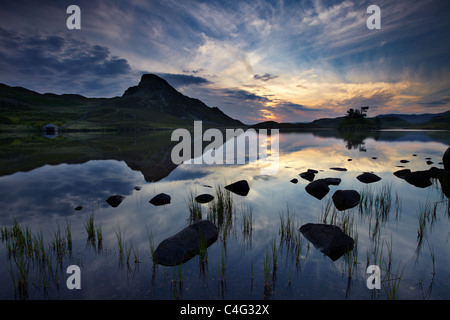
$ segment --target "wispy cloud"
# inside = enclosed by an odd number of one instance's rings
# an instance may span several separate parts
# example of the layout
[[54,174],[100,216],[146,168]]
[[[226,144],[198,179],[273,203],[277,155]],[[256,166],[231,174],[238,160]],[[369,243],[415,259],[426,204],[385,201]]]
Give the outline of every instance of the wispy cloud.
[[306,121],[321,117],[340,115],[348,108],[370,105],[371,115],[386,112],[442,111],[450,108],[448,81],[450,74],[449,16],[450,2],[444,0],[398,1],[381,0],[376,3],[381,9],[381,30],[370,30],[366,28],[367,8],[373,2],[348,0],[332,1],[321,0],[301,1],[196,1],[158,0],[77,1],[82,11],[82,30],[70,33],[65,27],[66,7],[58,2],[16,0],[5,4],[0,12],[0,81],[43,91],[71,92],[104,96],[121,94],[128,86],[136,85],[142,72],[158,73],[181,91],[246,122],[255,122],[270,119],[280,121]]

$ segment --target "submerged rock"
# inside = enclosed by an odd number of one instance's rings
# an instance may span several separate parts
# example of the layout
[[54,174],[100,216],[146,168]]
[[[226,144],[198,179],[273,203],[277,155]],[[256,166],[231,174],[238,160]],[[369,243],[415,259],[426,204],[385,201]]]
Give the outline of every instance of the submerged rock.
[[236,194],[241,196],[245,196],[249,193],[250,189],[248,182],[245,180],[241,180],[228,185],[224,188]]
[[334,225],[324,224],[317,224],[309,223],[300,227],[299,231],[309,240],[314,246],[334,261],[336,260],[348,251],[352,250],[354,245],[354,241],[351,237],[346,234],[338,227]]
[[200,247],[204,245],[205,249],[215,242],[218,237],[218,229],[210,220],[201,220],[190,225],[173,236],[164,240],[159,244],[154,253],[154,258],[156,263],[167,266],[172,266],[181,264],[191,259],[200,252]]
[[334,167],[330,168],[331,170],[340,171],[347,171],[347,169],[345,168],[337,167]]
[[106,201],[111,207],[116,207],[120,205],[120,204],[126,197],[119,195],[112,195],[114,196],[110,196]]
[[295,184],[298,183],[298,179],[294,178],[290,180],[290,182]]
[[214,196],[210,194],[202,194],[195,197],[195,199],[197,202],[202,204],[207,203],[213,200],[214,198]]
[[352,208],[358,205],[360,201],[360,195],[357,191],[353,190],[338,190],[333,194],[332,198],[333,202],[334,203],[336,208],[340,211]]
[[76,211],[81,211],[83,208],[84,207],[80,205],[76,207],[73,209]]
[[160,193],[152,198],[149,202],[154,205],[157,206],[165,205],[166,204],[170,204],[171,200],[171,197],[168,195],[164,193]]
[[357,179],[361,182],[366,183],[373,183],[378,181],[382,179],[381,178],[373,173],[366,172],[358,176],[357,175]]

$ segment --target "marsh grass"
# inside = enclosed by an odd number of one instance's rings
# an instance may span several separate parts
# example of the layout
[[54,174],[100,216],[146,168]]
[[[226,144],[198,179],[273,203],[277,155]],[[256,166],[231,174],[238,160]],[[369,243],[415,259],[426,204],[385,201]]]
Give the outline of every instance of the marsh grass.
[[90,242],[93,244],[95,244],[96,239],[96,235],[94,223],[94,213],[91,213],[91,215],[87,217],[84,223],[84,225],[87,235],[89,243]]
[[149,245],[151,257],[154,266],[157,264],[155,252],[155,246],[152,232],[148,229],[148,226],[146,226],[147,234]]
[[202,219],[202,208],[201,204],[196,201],[194,191],[191,189],[189,189],[186,201],[187,203],[190,215],[189,216],[189,220],[190,222],[194,222]]
[[63,276],[62,267],[64,258],[70,258],[72,253],[72,236],[70,223],[67,219],[65,229],[62,229],[58,221],[50,237],[49,242],[45,244],[42,230],[34,234],[28,225],[20,225],[16,219],[13,219],[13,224],[9,227],[6,226],[1,228],[2,241],[5,245],[7,250],[7,270],[11,278],[16,298],[23,299],[28,299],[29,285],[31,283],[38,289],[43,288],[45,295],[50,287],[58,287]]
[[217,226],[224,242],[233,228],[233,223],[234,203],[230,191],[226,190],[222,185],[216,185],[214,195],[213,201],[209,202],[207,217]]
[[117,225],[115,229],[114,227],[114,231],[116,235],[117,245],[118,245],[119,259],[122,260],[125,250],[125,245],[124,240],[122,234],[121,228],[119,222],[117,222]]

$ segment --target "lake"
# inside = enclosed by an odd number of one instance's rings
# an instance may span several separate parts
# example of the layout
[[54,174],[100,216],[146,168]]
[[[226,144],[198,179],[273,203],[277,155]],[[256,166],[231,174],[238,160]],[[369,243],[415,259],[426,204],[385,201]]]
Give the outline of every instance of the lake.
[[[450,245],[448,193],[444,194],[441,181],[433,176],[427,186],[417,186],[393,174],[399,170],[424,171],[433,167],[443,170],[442,156],[450,144],[448,131],[380,131],[367,134],[340,134],[334,131],[318,130],[314,131],[279,132],[278,170],[274,175],[261,174],[262,162],[254,162],[241,165],[172,164],[169,155],[175,143],[170,140],[170,132],[114,134],[88,133],[69,133],[55,137],[2,135],[0,191],[3,200],[0,212],[2,239],[0,246],[0,299],[236,299],[269,299],[284,300],[307,299],[365,299],[450,299]],[[203,252],[180,265],[166,266],[152,262],[152,251],[165,239],[171,237],[198,219],[210,219],[218,228],[218,239]],[[317,248],[298,229],[307,223],[335,225],[354,240],[354,246],[334,260]],[[310,181],[298,176],[309,169],[315,170],[312,179],[339,178],[339,185],[329,185],[329,192],[320,200],[305,190]],[[231,202],[225,214],[214,214],[211,203],[196,205],[197,211],[189,209],[196,203],[191,198],[204,193],[216,196],[218,191]],[[341,211],[336,209],[332,196],[338,190],[356,190],[362,198],[357,206]],[[224,186],[240,180],[247,180],[251,189],[247,196],[240,196],[225,190]],[[66,282],[71,275],[66,269],[71,265],[79,266],[81,289],[69,289]],[[371,265],[379,266],[380,289],[369,288],[367,268]],[[170,204],[155,206],[148,201],[161,192],[171,196]],[[363,183],[356,178],[364,172],[370,172],[382,179],[372,183]],[[125,197],[117,207],[110,206],[105,200],[116,194]],[[346,168],[342,172],[331,168]]]

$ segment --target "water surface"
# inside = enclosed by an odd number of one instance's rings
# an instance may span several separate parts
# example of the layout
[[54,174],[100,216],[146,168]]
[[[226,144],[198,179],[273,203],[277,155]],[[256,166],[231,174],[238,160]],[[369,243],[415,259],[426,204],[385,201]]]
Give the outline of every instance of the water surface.
[[[56,256],[46,266],[32,258],[26,261],[26,290],[18,289],[20,259],[8,254],[8,240],[3,240],[0,246],[0,278],[2,299],[357,299],[450,299],[448,266],[450,262],[449,204],[438,179],[433,179],[430,187],[419,188],[395,176],[393,172],[407,168],[412,171],[427,170],[432,167],[442,169],[442,156],[449,144],[448,132],[402,131],[383,131],[361,136],[343,136],[330,131],[279,133],[279,171],[273,175],[262,175],[260,162],[241,165],[174,165],[170,161],[170,133],[158,133],[148,136],[134,134],[117,136],[60,136],[51,140],[45,138],[3,137],[2,153],[3,174],[0,178],[0,190],[3,200],[0,210],[0,225],[10,229],[15,220],[24,228],[28,226],[34,236],[42,232],[47,252]],[[177,233],[192,222],[188,204],[189,196],[205,193],[213,194],[224,185],[244,179],[249,182],[251,190],[245,197],[232,194],[232,215],[219,223],[219,239],[207,249],[207,260],[196,256],[182,265],[171,267],[154,264],[151,258],[151,240],[155,247],[163,240]],[[355,241],[355,248],[335,261],[326,256],[299,233],[298,228],[305,223],[326,223],[341,226]],[[309,169],[318,170],[315,179],[331,177],[342,179],[338,186],[330,186],[330,191],[321,201],[307,193],[304,188],[309,182],[298,175]],[[331,198],[335,190],[353,189],[372,201],[344,211],[336,211]],[[73,247],[58,258],[50,249],[58,229],[64,234],[68,225],[71,231]],[[366,267],[373,264],[381,267],[382,289],[369,290],[366,284]],[[69,290],[66,286],[66,268],[74,263],[81,268],[81,290]],[[85,224],[90,215],[94,217],[94,226],[101,229],[102,242],[88,240]],[[171,204],[159,207],[151,205],[148,201],[159,192],[171,195]],[[363,172],[372,172],[382,179],[366,185],[355,178]],[[116,209],[104,201],[116,193],[126,198]],[[294,229],[289,238],[282,230],[282,223],[289,220]],[[211,219],[208,204],[202,204],[202,219]],[[125,254],[120,253],[119,234],[122,238]],[[334,167],[347,168],[337,172]],[[382,211],[379,201],[385,201]],[[82,205],[82,210],[73,210]]]

